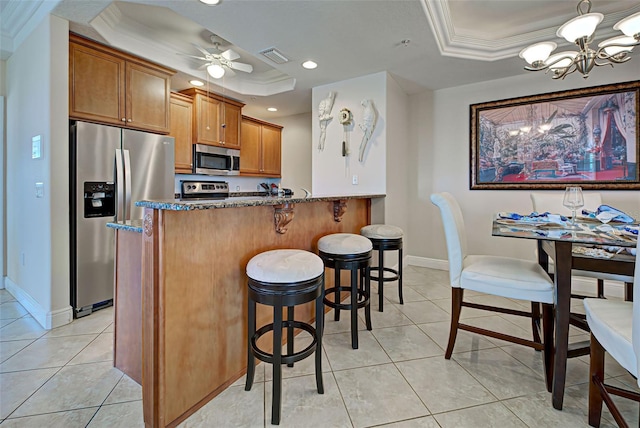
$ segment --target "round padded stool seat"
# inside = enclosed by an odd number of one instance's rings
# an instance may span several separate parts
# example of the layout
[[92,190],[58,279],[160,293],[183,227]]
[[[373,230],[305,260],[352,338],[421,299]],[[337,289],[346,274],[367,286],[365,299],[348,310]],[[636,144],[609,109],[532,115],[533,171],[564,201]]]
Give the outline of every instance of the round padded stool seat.
[[273,283],[292,283],[309,280],[317,277],[324,272],[324,265],[322,259],[315,254],[304,250],[286,249],[263,252],[253,257],[248,263],[246,267],[247,276],[257,281]]
[[[370,279],[378,282],[378,293],[379,297],[378,310],[383,312],[384,296],[384,283],[389,282],[398,281],[399,302],[403,305],[402,282],[402,258],[403,236],[403,230],[396,226],[384,224],[373,224],[361,228],[360,233],[364,236],[371,240],[374,250],[378,252],[378,265],[370,268]],[[384,259],[385,251],[398,250],[399,264],[397,269],[384,266]],[[385,275],[385,272],[392,275]]]
[[397,239],[403,237],[403,230],[400,228],[395,226],[382,224],[375,224],[362,227],[360,231],[361,235],[366,237],[370,239]]
[[360,235],[348,233],[336,233],[334,234],[326,235],[319,239],[318,244],[318,250],[324,253],[342,255],[364,253],[373,250],[373,245],[369,239]]

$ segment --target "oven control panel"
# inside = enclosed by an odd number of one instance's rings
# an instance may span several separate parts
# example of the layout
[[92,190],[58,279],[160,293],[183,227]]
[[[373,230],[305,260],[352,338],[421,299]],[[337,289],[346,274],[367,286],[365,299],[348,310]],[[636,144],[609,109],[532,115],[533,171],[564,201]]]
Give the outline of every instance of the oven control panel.
[[227,182],[219,181],[181,181],[181,199],[216,199],[227,198],[229,195],[229,187]]

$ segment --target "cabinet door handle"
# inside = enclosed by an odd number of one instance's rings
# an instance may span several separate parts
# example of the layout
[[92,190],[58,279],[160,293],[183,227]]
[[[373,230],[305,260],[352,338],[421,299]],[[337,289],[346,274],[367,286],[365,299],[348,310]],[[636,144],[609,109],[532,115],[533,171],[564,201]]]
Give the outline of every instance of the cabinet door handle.
[[128,119],[128,122],[132,122],[132,119]]
[[121,120],[122,122],[126,122],[126,118],[122,118]]

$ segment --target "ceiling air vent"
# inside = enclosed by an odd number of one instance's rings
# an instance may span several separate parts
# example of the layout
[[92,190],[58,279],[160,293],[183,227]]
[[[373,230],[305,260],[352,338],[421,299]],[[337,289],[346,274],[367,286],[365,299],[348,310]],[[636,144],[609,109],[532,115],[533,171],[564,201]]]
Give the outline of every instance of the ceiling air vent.
[[272,61],[277,64],[281,64],[285,63],[289,61],[289,59],[284,56],[284,55],[275,48],[267,48],[259,53],[263,55]]

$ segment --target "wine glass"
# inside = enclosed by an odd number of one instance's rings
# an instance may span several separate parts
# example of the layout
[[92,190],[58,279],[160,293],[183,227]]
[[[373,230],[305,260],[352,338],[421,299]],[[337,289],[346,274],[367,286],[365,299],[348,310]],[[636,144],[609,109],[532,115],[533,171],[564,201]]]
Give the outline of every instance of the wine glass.
[[581,187],[567,187],[565,191],[563,202],[564,206],[572,211],[570,226],[575,229],[576,210],[584,206],[584,200],[582,191]]

